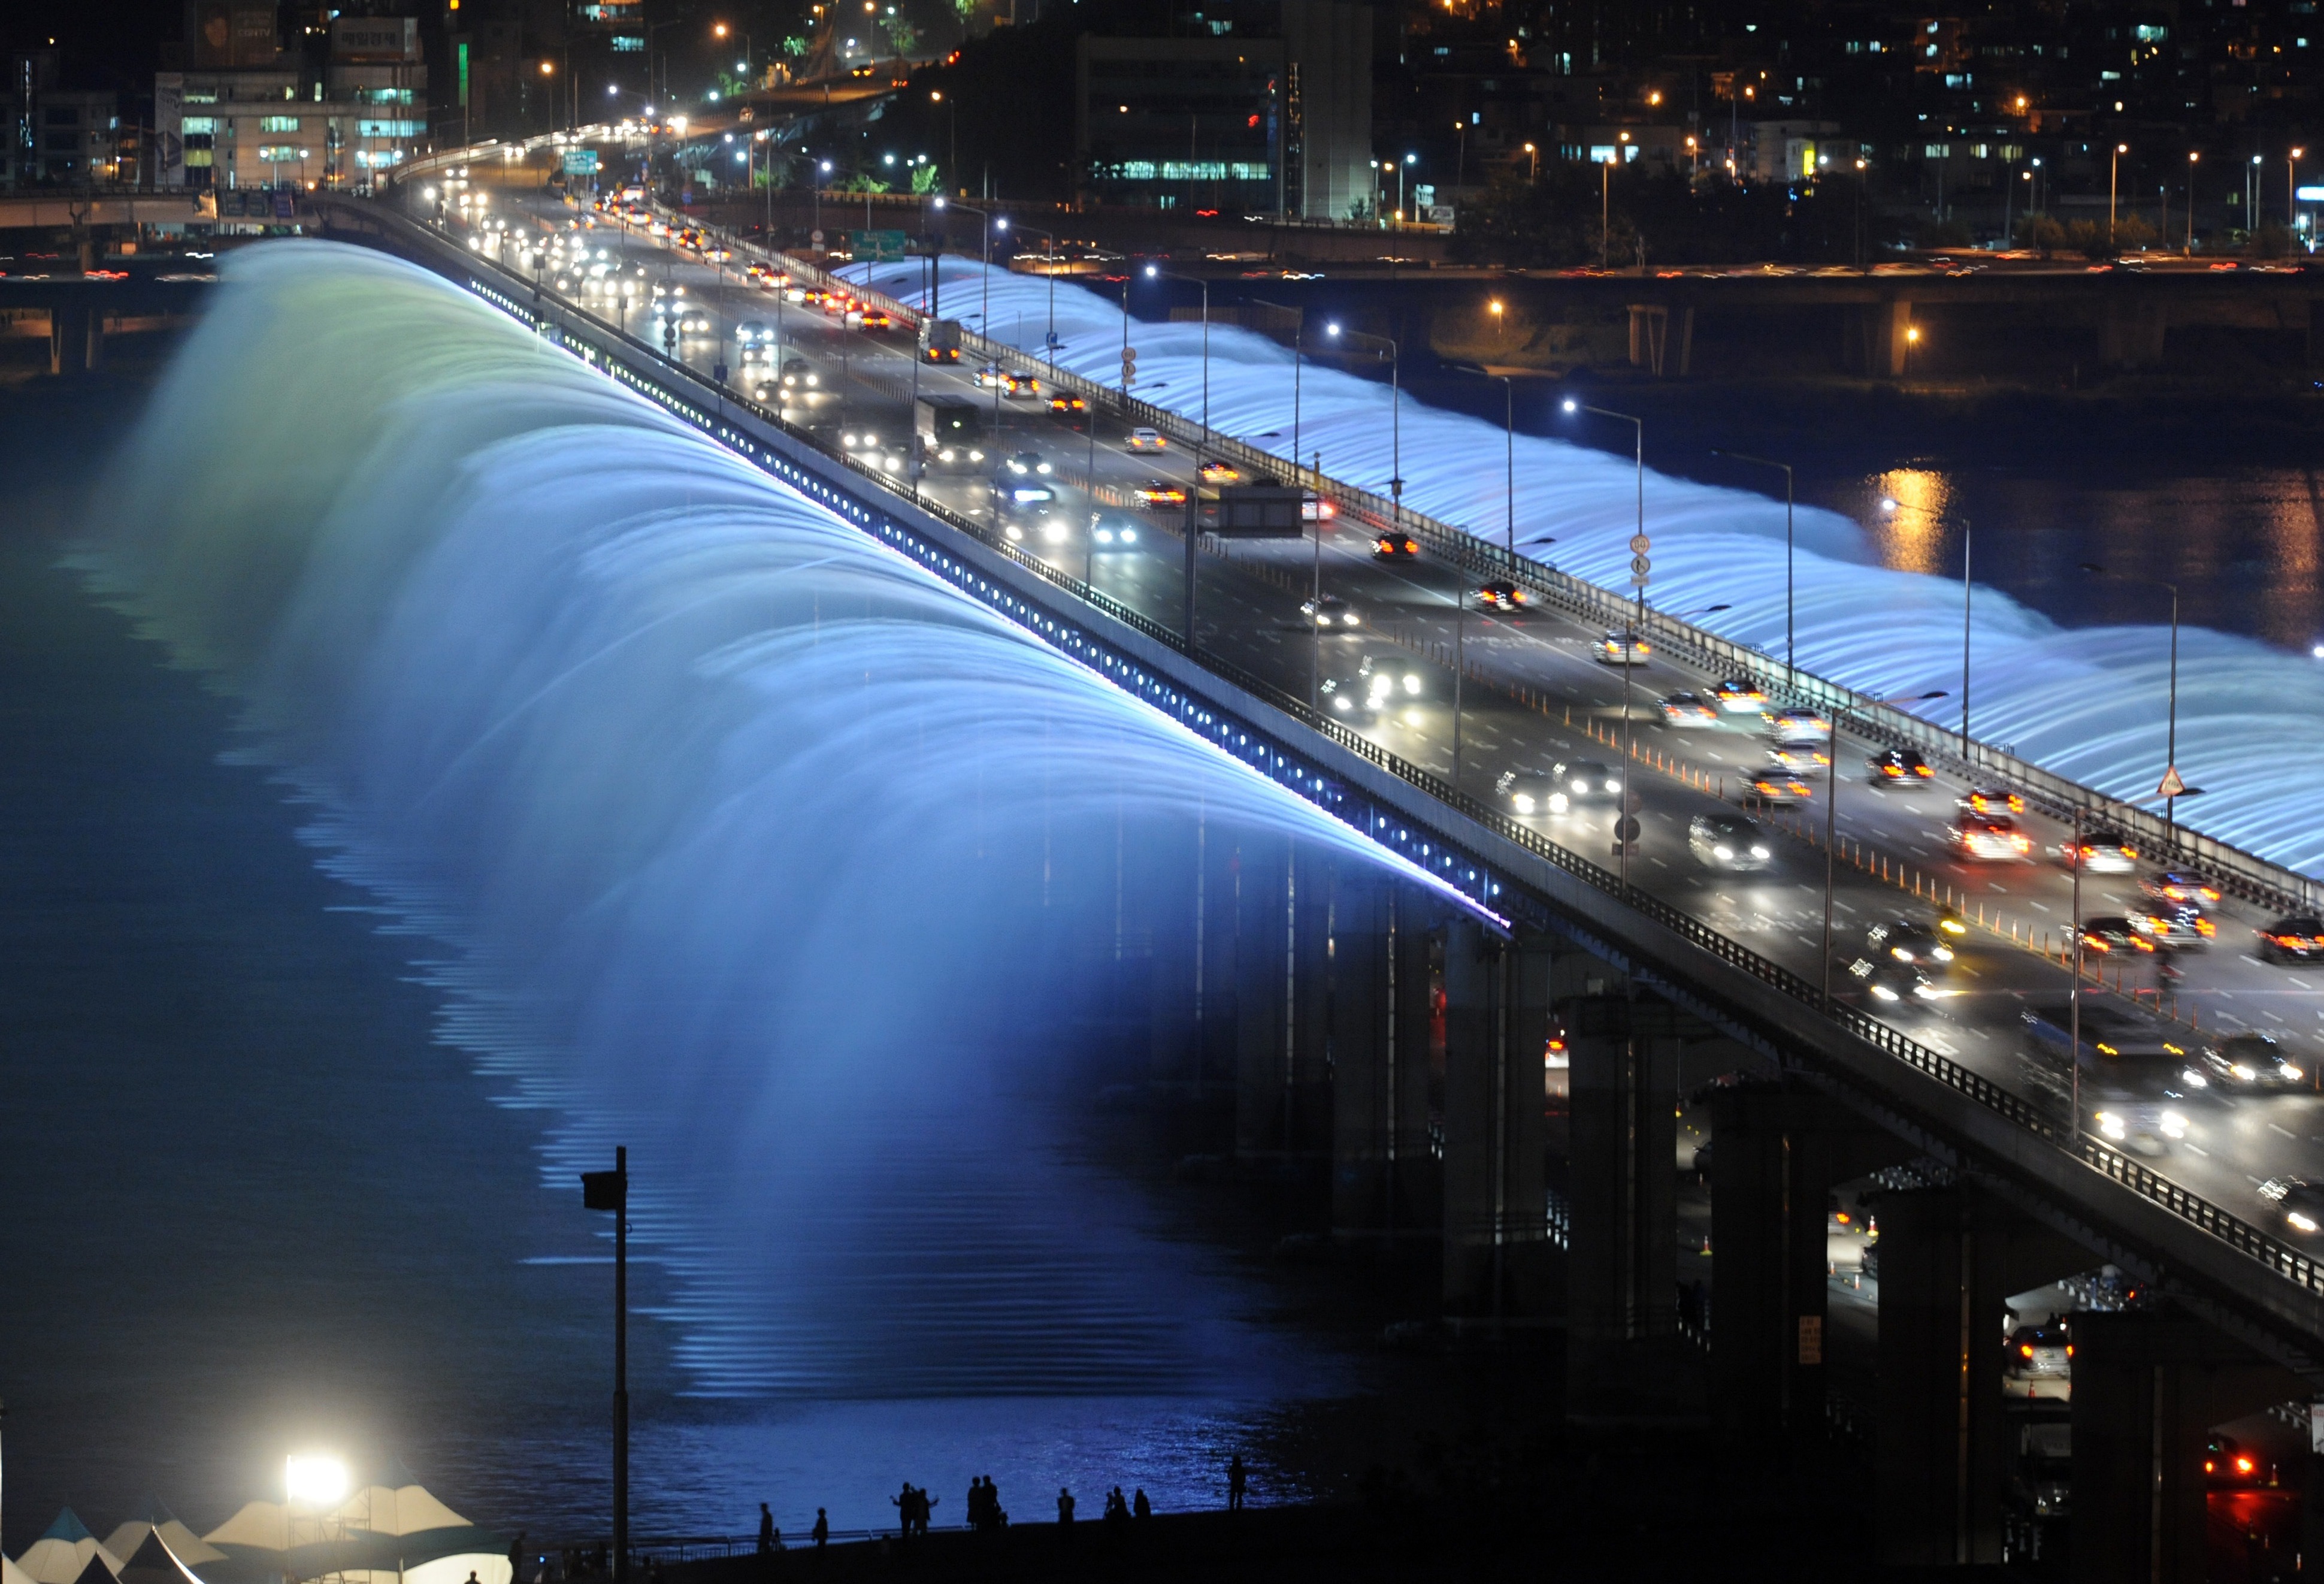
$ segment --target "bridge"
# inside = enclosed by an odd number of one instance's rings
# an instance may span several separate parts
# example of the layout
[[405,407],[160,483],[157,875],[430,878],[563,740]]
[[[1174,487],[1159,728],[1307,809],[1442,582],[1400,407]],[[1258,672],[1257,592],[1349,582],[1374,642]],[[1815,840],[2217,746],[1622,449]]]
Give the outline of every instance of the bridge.
[[[983,358],[1084,399],[1088,429],[1041,431],[1087,459],[1065,482],[1103,503],[1130,474],[1096,427],[1153,426],[1184,449],[1280,472],[1278,459],[968,334],[955,370],[796,309],[798,339],[853,394],[853,420],[742,388],[693,348],[674,357],[498,245],[387,204],[331,199],[318,207],[330,233],[420,261],[1464,895],[1468,905],[1284,845],[1189,858],[1177,880],[1181,938],[1155,940],[1149,1033],[1157,1069],[1214,1055],[1232,1075],[1238,1156],[1328,1181],[1328,1234],[1349,1246],[1438,1246],[1444,1311],[1465,1327],[1563,1329],[1572,1409],[1584,1416],[1658,1419],[1690,1408],[1655,1397],[1655,1377],[1704,1369],[1711,1417],[1738,1439],[1821,1434],[1827,1417],[1828,1203],[1840,1184],[1878,1177],[1880,1390],[1870,1404],[1886,1561],[1938,1564],[1999,1560],[2007,1449],[2001,1343],[2007,1296],[2105,1264],[2124,1271],[2152,1301],[2076,1320],[2072,1514],[2077,1577],[2200,1577],[2208,1428],[2324,1386],[2324,1267],[2246,1185],[2245,1171],[2290,1172],[2312,1156],[2310,1096],[2249,1097],[2200,1111],[2183,1144],[2111,1138],[2088,1094],[2061,1104],[2025,1075],[2018,1013],[2070,983],[2059,939],[2034,928],[2059,885],[2034,878],[1995,899],[1913,846],[1913,820],[1852,776],[1846,743],[1924,752],[1953,789],[2006,783],[2049,829],[2080,813],[2163,843],[2264,912],[2306,901],[2306,881],[1902,713],[1650,612],[1657,662],[1685,678],[1748,677],[1772,699],[1834,712],[1833,795],[1852,799],[1850,825],[1771,816],[1783,883],[1735,905],[1742,882],[1674,868],[1695,814],[1732,811],[1733,744],[1644,727],[1581,644],[1628,611],[1619,598],[1312,470],[1296,476],[1342,508],[1301,542],[1201,548],[1187,523],[1148,513],[1139,549],[1025,537],[983,482],[901,468],[852,433],[933,389],[993,403],[968,376]],[[1983,988],[1945,1019],[1886,1009],[1824,974],[1834,941],[1811,934],[1798,879],[1824,870],[1849,922],[1951,908]],[[1355,725],[1319,701],[1320,640],[1295,603],[1330,555],[1333,587],[1393,620],[1397,675],[1419,678],[1404,719]],[[1498,764],[1596,754],[1639,793],[1644,834],[1609,852],[1610,818],[1533,816],[1490,791]],[[1682,1303],[1676,1206],[1679,1114],[1708,1117],[1715,1319]],[[1444,592],[1487,576],[1526,589],[1533,613],[1468,651]],[[769,313],[755,288],[610,227],[604,237],[695,283],[723,319]],[[1417,564],[1384,569],[1367,553],[1374,526],[1400,527],[1423,543]],[[503,199],[546,236],[576,216],[511,186]],[[2200,1031],[2155,998],[2153,1025],[2195,1044]],[[767,262],[818,286],[829,278],[788,258]],[[910,327],[912,306],[864,294]],[[1543,1102],[1562,1076],[1563,1116]]]

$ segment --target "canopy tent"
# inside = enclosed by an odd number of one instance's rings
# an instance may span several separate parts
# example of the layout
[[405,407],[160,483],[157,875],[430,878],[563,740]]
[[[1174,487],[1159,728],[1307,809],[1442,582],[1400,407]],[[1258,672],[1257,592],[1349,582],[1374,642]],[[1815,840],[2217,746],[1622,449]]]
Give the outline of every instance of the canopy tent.
[[464,1584],[472,1571],[480,1584],[509,1584],[513,1573],[503,1542],[443,1504],[398,1465],[326,1513],[293,1512],[277,1504],[254,1500],[203,1539],[224,1553],[226,1562],[203,1570],[215,1584],[241,1584],[272,1576],[303,1580],[329,1577],[360,1584]]
[[225,1554],[200,1539],[158,1499],[149,1498],[142,1514],[118,1525],[104,1541],[105,1549],[117,1559],[133,1559],[149,1534],[159,1533],[173,1558],[190,1570],[225,1560]]
[[36,1584],[80,1584],[91,1565],[101,1565],[106,1576],[98,1584],[108,1584],[118,1573],[120,1563],[115,1556],[100,1544],[69,1506],[61,1510],[48,1530],[18,1560],[19,1568]]
[[141,1544],[124,1561],[118,1570],[119,1584],[202,1584],[186,1565],[171,1550],[157,1529],[149,1529]]
[[0,1553],[0,1584],[32,1584],[30,1576],[14,1561]]

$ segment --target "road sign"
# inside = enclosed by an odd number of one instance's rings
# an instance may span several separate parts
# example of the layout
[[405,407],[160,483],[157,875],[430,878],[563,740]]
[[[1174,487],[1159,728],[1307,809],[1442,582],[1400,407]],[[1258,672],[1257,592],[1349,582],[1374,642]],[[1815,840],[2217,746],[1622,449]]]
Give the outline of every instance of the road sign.
[[2155,795],[2168,800],[2186,793],[2187,786],[2174,765],[2167,768]]
[[811,245],[819,249],[823,247],[825,241],[825,233],[819,227],[811,231],[810,236]]
[[1299,538],[1303,536],[1302,515],[1305,490],[1279,486],[1229,486],[1219,490],[1217,500],[1202,502],[1202,531],[1230,538]]
[[1643,588],[1650,583],[1650,575],[1643,573],[1635,573],[1630,579],[1630,587]]
[[1643,554],[1633,556],[1630,565],[1632,572],[1642,577],[1649,573],[1651,570],[1651,562],[1649,558]]
[[1615,832],[1617,839],[1625,844],[1637,840],[1641,833],[1641,822],[1634,816],[1626,816],[1618,821]]
[[600,168],[598,152],[594,149],[566,150],[562,156],[562,169],[567,175],[595,175]]
[[1635,554],[1643,556],[1651,550],[1651,539],[1646,534],[1641,533],[1633,535],[1628,542],[1630,548]]
[[886,229],[859,230],[851,231],[852,252],[856,262],[899,262],[906,257],[908,239],[905,231]]

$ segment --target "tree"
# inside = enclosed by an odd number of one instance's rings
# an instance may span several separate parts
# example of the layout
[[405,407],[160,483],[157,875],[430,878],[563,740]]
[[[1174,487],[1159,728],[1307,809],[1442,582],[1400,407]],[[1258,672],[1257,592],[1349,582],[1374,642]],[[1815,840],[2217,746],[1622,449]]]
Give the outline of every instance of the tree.
[[2034,249],[2045,260],[2069,245],[2069,228],[2047,214],[2034,213],[2023,217],[2016,224],[2016,245]]
[[2251,236],[2249,245],[2253,256],[2269,259],[2285,257],[2294,251],[2295,240],[2291,232],[2275,221],[2264,221]]
[[911,191],[917,195],[927,195],[941,190],[940,172],[938,167],[932,163],[915,167],[911,175]]

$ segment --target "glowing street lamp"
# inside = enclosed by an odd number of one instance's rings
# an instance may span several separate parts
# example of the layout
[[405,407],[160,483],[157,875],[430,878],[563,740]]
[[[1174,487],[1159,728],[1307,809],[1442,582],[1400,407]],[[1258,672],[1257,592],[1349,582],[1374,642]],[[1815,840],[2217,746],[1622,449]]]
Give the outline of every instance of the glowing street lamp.
[[2115,147],[2110,161],[2109,190],[2108,245],[2110,250],[2114,247],[2116,224],[2116,197],[2119,158],[2129,151],[2126,144],[2118,143]]
[[285,1493],[289,1505],[317,1510],[328,1509],[345,1499],[352,1486],[346,1464],[335,1457],[315,1454],[292,1454],[285,1459]]

